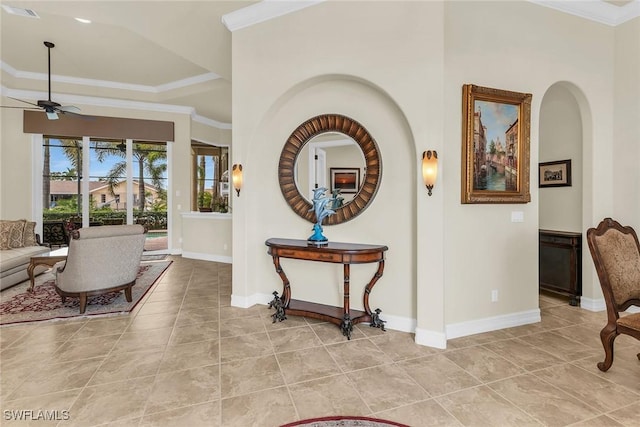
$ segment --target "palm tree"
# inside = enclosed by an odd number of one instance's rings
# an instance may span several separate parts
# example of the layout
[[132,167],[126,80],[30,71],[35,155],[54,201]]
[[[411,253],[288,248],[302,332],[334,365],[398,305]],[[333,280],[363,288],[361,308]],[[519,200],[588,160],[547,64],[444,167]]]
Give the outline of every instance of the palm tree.
[[[138,168],[138,185],[139,203],[138,208],[141,212],[145,211],[146,200],[145,193],[145,172],[151,177],[152,183],[158,190],[160,197],[163,191],[166,199],[166,191],[163,190],[163,185],[162,178],[167,169],[166,160],[166,151],[159,151],[156,144],[147,144],[135,143],[133,151],[133,157],[137,160]],[[109,155],[113,155],[123,158],[123,160],[115,163],[109,172],[106,181],[111,195],[115,197],[115,187],[121,182],[126,173],[126,151],[121,149],[125,144],[117,144],[113,142],[97,141],[93,141],[98,161],[103,162]]]

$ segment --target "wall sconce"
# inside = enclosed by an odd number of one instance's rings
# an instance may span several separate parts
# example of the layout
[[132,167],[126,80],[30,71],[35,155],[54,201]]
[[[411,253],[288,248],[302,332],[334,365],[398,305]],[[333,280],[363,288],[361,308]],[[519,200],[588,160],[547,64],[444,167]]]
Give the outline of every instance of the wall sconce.
[[234,164],[232,167],[232,180],[233,186],[237,193],[237,196],[239,196],[241,188],[242,188],[243,180],[242,164]]
[[422,165],[422,172],[424,183],[428,191],[428,195],[431,196],[433,188],[437,178],[437,173],[438,165],[437,152],[434,150],[430,150],[423,152]]

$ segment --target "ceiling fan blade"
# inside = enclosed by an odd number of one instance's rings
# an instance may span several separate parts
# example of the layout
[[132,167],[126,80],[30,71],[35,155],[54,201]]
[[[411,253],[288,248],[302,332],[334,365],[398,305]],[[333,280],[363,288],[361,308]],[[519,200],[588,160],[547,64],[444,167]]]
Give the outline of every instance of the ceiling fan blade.
[[57,108],[58,111],[66,113],[80,113],[81,109],[75,106],[69,105],[67,106],[62,106]]
[[[12,99],[21,102],[37,107],[39,107],[38,105],[31,102],[25,101],[17,98],[9,97],[7,98]],[[15,107],[18,108],[23,108],[21,107]]]

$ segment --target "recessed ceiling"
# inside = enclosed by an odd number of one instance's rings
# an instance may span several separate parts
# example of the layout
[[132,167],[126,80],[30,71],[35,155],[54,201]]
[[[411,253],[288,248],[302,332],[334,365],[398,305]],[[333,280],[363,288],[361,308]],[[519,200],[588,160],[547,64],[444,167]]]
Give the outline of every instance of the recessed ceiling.
[[[323,1],[311,0],[296,2],[239,0],[225,1],[35,1],[0,0],[3,8],[0,12],[0,61],[3,94],[37,101],[47,89],[47,50],[42,43],[46,40],[57,44],[51,53],[52,91],[55,97],[82,100],[102,99],[97,105],[136,103],[167,105],[193,108],[197,115],[228,127],[231,122],[231,31]],[[618,1],[573,1],[529,0],[537,4],[613,25],[640,15],[640,0]],[[21,16],[7,12],[4,6],[33,11],[36,17]],[[92,20],[89,25],[75,21],[76,17]],[[20,104],[16,101],[3,99],[3,106],[5,101]],[[222,22],[223,15],[229,30]]]

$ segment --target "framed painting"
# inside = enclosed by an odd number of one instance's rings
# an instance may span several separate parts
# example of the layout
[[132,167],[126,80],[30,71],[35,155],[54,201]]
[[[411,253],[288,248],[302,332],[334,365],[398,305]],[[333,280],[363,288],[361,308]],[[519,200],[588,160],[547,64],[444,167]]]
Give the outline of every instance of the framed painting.
[[548,187],[557,187],[570,186],[572,185],[571,178],[571,159],[566,160],[546,162],[539,163],[539,188]]
[[331,187],[330,191],[339,190],[344,194],[355,193],[358,191],[360,182],[360,168],[330,168],[330,183]]
[[466,204],[481,203],[526,203],[531,201],[529,184],[530,166],[530,132],[531,94],[521,93],[478,86],[466,83],[463,87],[462,187],[461,201]]

